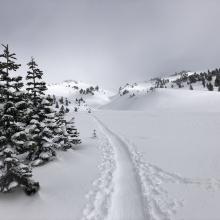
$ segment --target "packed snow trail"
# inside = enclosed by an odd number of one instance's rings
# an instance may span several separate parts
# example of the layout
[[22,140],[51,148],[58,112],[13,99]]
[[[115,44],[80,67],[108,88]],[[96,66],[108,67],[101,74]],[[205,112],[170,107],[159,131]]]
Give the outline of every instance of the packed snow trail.
[[108,139],[108,144],[115,152],[115,164],[116,168],[113,174],[113,178],[111,198],[107,198],[111,200],[109,208],[104,218],[90,218],[94,220],[100,219],[113,220],[169,220],[176,210],[181,204],[177,201],[169,197],[168,193],[164,190],[160,184],[163,182],[163,178],[169,181],[165,182],[171,182],[169,177],[173,180],[170,176],[163,173],[159,176],[160,172],[156,169],[151,168],[150,164],[144,162],[141,154],[135,150],[134,146],[127,140],[112,131],[102,122],[96,117],[95,118],[100,127],[104,136]]
[[115,151],[113,147],[110,143],[108,139],[104,135],[102,136],[98,134],[99,149],[102,153],[102,158],[101,163],[99,166],[100,174],[99,178],[94,181],[93,183],[93,187],[92,188],[86,196],[87,201],[87,205],[83,211],[83,216],[82,220],[103,220],[107,216],[109,207],[110,205],[112,193],[114,188],[113,181],[113,176],[116,168]]
[[168,172],[155,165],[148,163],[144,160],[143,155],[138,151],[136,146],[124,137],[115,133],[111,130],[101,121],[97,117],[93,117],[99,126],[97,138],[98,137],[103,155],[102,163],[100,167],[101,171],[100,177],[93,184],[93,188],[87,196],[88,202],[83,214],[83,220],[170,220],[174,218],[174,216],[179,208],[184,206],[184,202],[181,196],[177,198],[173,198],[174,195],[171,195],[167,189],[166,186],[174,187],[182,184],[184,190],[188,189],[187,186],[197,187],[201,187],[208,190],[220,190],[220,180],[216,179],[193,179],[183,177],[174,173]]
[[100,126],[105,136],[107,137],[110,144],[113,148],[115,152],[116,168],[114,173],[113,182],[114,190],[112,194],[111,202],[106,219],[109,220],[145,220],[147,219],[144,206],[142,193],[141,189],[141,185],[134,167],[129,153],[128,148],[124,142],[106,126],[100,121],[96,119]]

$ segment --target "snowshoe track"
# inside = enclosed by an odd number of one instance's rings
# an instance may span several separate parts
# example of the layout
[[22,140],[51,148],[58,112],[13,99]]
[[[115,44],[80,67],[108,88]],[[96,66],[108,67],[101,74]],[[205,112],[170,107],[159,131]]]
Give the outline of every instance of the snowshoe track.
[[102,161],[99,167],[100,173],[100,177],[96,180],[93,183],[93,189],[86,195],[87,203],[87,204],[83,212],[83,216],[82,220],[103,220],[107,216],[110,203],[111,195],[113,191],[113,174],[116,168],[116,163],[114,150],[105,136],[102,136],[99,141],[99,147],[102,153]]

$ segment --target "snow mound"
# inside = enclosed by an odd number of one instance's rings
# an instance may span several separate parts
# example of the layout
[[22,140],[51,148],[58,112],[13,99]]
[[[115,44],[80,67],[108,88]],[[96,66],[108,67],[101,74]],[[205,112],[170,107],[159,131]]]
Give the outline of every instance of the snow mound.
[[180,109],[193,112],[196,111],[216,112],[220,111],[220,105],[215,104],[219,102],[220,94],[219,92],[215,92],[203,91],[171,89],[156,89],[156,90],[149,92],[145,94],[139,94],[132,97],[128,95],[121,96],[117,96],[109,103],[101,107],[101,109],[116,110],[131,110],[144,111],[152,109],[171,110],[176,110]]

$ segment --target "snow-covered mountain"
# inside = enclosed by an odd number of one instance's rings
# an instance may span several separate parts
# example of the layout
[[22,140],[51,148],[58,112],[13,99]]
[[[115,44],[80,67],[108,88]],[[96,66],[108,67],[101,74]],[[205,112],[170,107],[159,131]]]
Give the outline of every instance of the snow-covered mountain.
[[78,81],[70,80],[68,80],[60,83],[48,84],[47,86],[48,88],[47,93],[51,95],[54,95],[59,98],[60,97],[68,98],[69,102],[70,100],[72,104],[78,104],[75,102],[77,98],[78,99],[82,98],[85,102],[82,106],[80,107],[85,109],[90,108],[96,108],[102,105],[104,105],[110,102],[111,98],[114,94],[114,93],[107,90],[101,89],[98,85],[94,85]]
[[218,91],[220,87],[220,69],[215,69],[215,70],[202,72],[198,71],[196,72],[184,71],[165,77],[160,77],[152,79],[151,80],[137,83],[128,84],[128,83],[124,86],[120,87],[119,92],[120,96],[128,94],[130,96],[139,95],[143,95],[156,88],[167,88],[180,89],[189,90]]
[[196,106],[204,110],[210,110],[214,103],[218,101],[220,93],[219,94],[220,86],[220,69],[215,70],[206,72],[188,72],[184,71],[178,74],[173,75],[161,78],[157,78],[147,81],[137,83],[127,84],[119,89],[118,94],[111,99],[113,100],[100,108],[104,109],[127,110],[144,110],[148,109],[152,107],[165,108],[169,108],[173,106],[183,106],[188,103],[192,108]]
[[[120,109],[127,110],[131,109],[142,110],[149,107],[149,99],[152,99],[154,103],[159,103],[158,97],[162,97],[157,94],[161,94],[167,101],[163,106],[169,106],[169,102],[171,104],[173,96],[185,96],[192,100],[194,96],[200,96],[202,101],[203,95],[207,95],[205,91],[211,91],[215,92],[220,90],[220,69],[216,69],[211,71],[197,72],[184,71],[172,75],[160,78],[156,78],[146,81],[135,83],[128,83],[124,86],[120,87],[118,94],[102,89],[98,86],[78,81],[68,80],[61,83],[52,84],[48,84],[48,94],[54,95],[59,98],[60,97],[68,98],[72,104],[71,106],[77,106],[82,110],[95,109],[99,108],[104,109]],[[75,99],[83,99],[83,103],[79,106]],[[211,100],[215,101],[218,96],[217,94],[213,94]],[[178,90],[184,90],[181,92]]]

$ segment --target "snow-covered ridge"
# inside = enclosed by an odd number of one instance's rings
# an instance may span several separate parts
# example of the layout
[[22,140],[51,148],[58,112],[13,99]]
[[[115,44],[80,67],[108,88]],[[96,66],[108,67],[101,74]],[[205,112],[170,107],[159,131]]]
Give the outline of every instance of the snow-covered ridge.
[[131,98],[127,95],[121,96],[116,96],[111,102],[106,105],[101,107],[101,109],[114,110],[137,111],[143,111],[155,109],[160,110],[173,111],[177,111],[181,110],[182,111],[193,112],[197,111],[202,112],[220,112],[220,106],[216,105],[220,97],[220,92],[199,91],[193,90],[194,91],[179,89],[171,89],[159,88],[154,91],[143,94],[138,94]]
[[118,95],[115,96],[110,103],[108,103],[104,106],[99,107],[103,109],[126,110],[136,110],[140,111],[145,110],[152,108],[166,109],[179,108],[185,108],[191,111],[195,109],[199,108],[204,111],[219,111],[219,107],[217,110],[215,103],[218,102],[220,94],[220,69],[216,69],[212,71],[202,72],[188,72],[184,71],[178,74],[172,75],[162,78],[155,78],[148,81],[140,82],[139,83],[127,84],[119,89]]
[[216,70],[200,72],[202,71],[199,71],[195,72],[187,71],[183,71],[179,73],[164,77],[158,77],[147,81],[136,83],[128,84],[128,83],[124,86],[120,87],[119,91],[119,95],[122,96],[128,94],[131,98],[135,95],[143,95],[155,89],[156,88],[170,88],[179,89],[192,90],[215,91],[219,91],[220,89],[220,69],[214,69]]
[[59,97],[63,97],[68,98],[73,104],[77,98],[78,99],[82,98],[90,108],[96,107],[107,104],[109,101],[110,103],[110,98],[115,94],[110,91],[101,88],[97,85],[94,85],[86,83],[79,81],[70,80],[66,80],[66,81],[59,83],[55,83],[49,84],[47,85],[48,89],[47,93]]

